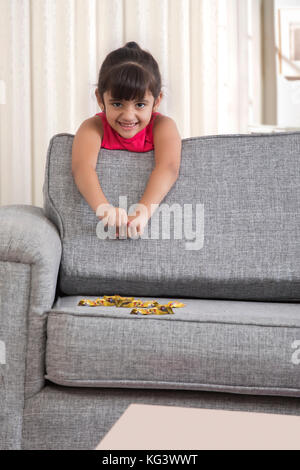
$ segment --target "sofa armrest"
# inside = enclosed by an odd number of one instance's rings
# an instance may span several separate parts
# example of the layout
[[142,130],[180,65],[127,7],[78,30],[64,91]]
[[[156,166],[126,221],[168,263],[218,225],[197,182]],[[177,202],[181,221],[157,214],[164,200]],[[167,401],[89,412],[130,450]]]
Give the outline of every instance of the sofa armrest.
[[2,429],[0,440],[0,448],[20,449],[22,433],[22,419],[24,400],[39,392],[44,386],[47,311],[52,307],[55,297],[62,250],[61,242],[58,231],[51,221],[46,217],[43,208],[27,205],[0,206],[0,345],[0,388],[0,393],[4,399],[4,408],[2,408],[4,415],[4,434]]

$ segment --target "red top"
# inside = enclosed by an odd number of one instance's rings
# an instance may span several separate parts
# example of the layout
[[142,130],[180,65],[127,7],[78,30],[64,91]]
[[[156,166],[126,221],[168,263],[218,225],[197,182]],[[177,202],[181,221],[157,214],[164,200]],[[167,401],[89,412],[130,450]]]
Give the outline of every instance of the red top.
[[159,112],[153,112],[149,124],[143,129],[134,136],[130,138],[125,138],[118,134],[110,125],[107,120],[105,113],[101,112],[96,114],[96,115],[101,117],[103,126],[103,136],[101,144],[101,148],[111,149],[112,150],[123,149],[134,152],[146,152],[150,151],[154,149],[153,136],[152,132],[154,121]]

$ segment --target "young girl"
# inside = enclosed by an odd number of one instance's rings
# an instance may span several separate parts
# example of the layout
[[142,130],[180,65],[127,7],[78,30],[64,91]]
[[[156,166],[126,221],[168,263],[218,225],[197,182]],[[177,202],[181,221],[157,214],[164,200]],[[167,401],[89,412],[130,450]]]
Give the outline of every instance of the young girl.
[[[140,236],[157,206],[169,191],[177,179],[179,174],[181,154],[181,139],[174,120],[157,112],[162,98],[161,85],[161,76],[157,62],[149,52],[142,50],[136,42],[127,42],[124,47],[115,50],[108,54],[100,69],[97,88],[95,92],[101,112],[83,122],[76,133],[73,141],[72,154],[72,173],[76,184],[80,192],[104,225],[115,226],[117,236],[127,228],[127,235],[134,237]],[[143,195],[137,206],[136,215],[128,215],[124,209],[112,206],[106,198],[102,190],[95,170],[99,152],[101,147],[108,149],[124,149],[134,152],[147,152],[154,149],[155,159],[155,166],[151,174]]]

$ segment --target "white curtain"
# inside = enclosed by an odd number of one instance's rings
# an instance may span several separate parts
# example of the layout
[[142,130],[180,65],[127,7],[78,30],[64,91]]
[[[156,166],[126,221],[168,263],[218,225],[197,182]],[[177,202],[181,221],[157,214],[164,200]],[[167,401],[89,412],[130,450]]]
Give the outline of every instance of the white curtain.
[[47,148],[51,137],[59,133],[75,133],[81,122],[99,111],[94,92],[99,69],[107,53],[133,39],[152,53],[159,63],[162,76],[164,97],[159,111],[176,120],[182,138],[225,133],[247,133],[250,114],[255,110],[254,120],[260,119],[260,92],[250,96],[251,90],[260,91],[260,58],[255,56],[254,69],[249,59],[249,31],[254,29],[258,34],[252,55],[260,51],[259,36],[260,8],[261,0],[0,0],[0,204],[26,204],[43,205],[42,192]]

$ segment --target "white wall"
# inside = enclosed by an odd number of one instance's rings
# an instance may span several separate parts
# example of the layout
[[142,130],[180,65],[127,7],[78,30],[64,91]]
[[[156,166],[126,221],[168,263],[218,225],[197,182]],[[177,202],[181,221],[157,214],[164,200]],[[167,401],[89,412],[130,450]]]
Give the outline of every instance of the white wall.
[[[277,126],[300,127],[300,80],[289,80],[279,74],[279,65],[278,56],[277,54],[276,63],[277,85]],[[275,0],[275,22],[276,42],[276,46],[278,49],[278,9],[286,7],[296,7],[300,8],[300,0]]]

